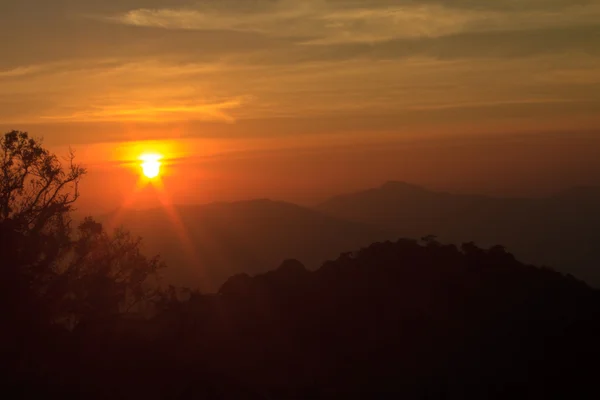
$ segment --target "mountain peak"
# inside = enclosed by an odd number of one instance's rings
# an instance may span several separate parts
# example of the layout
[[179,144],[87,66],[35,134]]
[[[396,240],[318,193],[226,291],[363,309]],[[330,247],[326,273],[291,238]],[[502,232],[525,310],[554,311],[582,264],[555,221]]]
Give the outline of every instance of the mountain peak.
[[381,186],[380,189],[385,190],[397,190],[412,191],[427,192],[428,190],[422,187],[402,181],[388,181]]

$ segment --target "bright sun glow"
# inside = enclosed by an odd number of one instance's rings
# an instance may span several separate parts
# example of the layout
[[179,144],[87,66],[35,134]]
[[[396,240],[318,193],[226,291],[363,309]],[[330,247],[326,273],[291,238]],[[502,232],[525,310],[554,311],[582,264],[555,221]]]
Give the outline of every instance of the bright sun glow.
[[161,162],[162,156],[157,154],[145,154],[139,157],[142,162],[141,165],[142,171],[144,176],[150,179],[156,178],[160,173]]

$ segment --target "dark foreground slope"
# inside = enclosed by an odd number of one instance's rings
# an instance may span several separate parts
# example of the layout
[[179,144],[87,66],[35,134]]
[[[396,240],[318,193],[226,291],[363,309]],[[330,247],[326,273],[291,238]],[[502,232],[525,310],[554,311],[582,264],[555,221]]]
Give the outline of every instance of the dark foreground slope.
[[432,234],[447,242],[458,243],[472,240],[483,246],[502,243],[521,259],[534,264],[548,265],[563,272],[572,274],[595,286],[600,287],[600,253],[596,250],[600,226],[600,187],[575,188],[546,198],[499,198],[477,195],[466,195],[438,192],[401,182],[390,182],[378,188],[335,197],[318,206],[318,210],[329,215],[348,220],[370,224],[393,231],[396,237],[421,237]]
[[43,366],[27,374],[27,379],[46,384],[37,394],[50,391],[85,398],[168,398],[345,399],[358,394],[365,398],[441,399],[446,398],[591,398],[597,390],[599,343],[599,293],[579,281],[549,270],[521,264],[499,246],[486,251],[469,244],[460,249],[433,242],[421,245],[408,239],[393,243],[377,243],[356,253],[345,254],[312,273],[294,260],[284,262],[279,269],[258,276],[238,275],[228,280],[217,295],[193,295],[185,301],[172,299],[153,320],[124,319],[85,326],[63,337],[62,347],[54,344]]

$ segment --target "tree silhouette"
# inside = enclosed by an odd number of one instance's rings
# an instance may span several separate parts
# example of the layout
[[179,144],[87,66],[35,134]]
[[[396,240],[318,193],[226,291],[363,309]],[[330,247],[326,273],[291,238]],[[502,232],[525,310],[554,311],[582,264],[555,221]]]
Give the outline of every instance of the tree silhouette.
[[78,186],[80,180],[85,173],[85,169],[74,162],[74,155],[72,151],[67,160],[68,165],[65,169],[58,157],[42,147],[40,141],[29,137],[25,132],[13,131],[4,135],[0,142],[0,251],[2,255],[3,277],[0,287],[0,306],[6,315],[23,314],[21,307],[29,311],[25,315],[31,318],[38,317],[41,310],[45,305],[38,295],[46,290],[48,284],[52,279],[52,268],[69,249],[70,212],[79,195]]
[[57,156],[42,147],[41,141],[31,138],[26,132],[12,131],[4,135],[0,142],[0,223],[12,223],[12,228],[23,233],[36,234],[48,228],[71,211],[73,205],[79,196],[78,184],[86,171],[82,166],[74,162],[75,157],[72,150],[66,160],[68,166],[65,168]]
[[0,332],[0,349],[3,354],[13,354],[3,361],[9,364],[23,364],[37,343],[46,343],[59,337],[51,333],[112,319],[149,303],[161,293],[157,282],[158,270],[165,265],[157,258],[148,259],[141,252],[140,241],[121,228],[110,235],[93,218],[86,218],[73,232],[71,212],[79,196],[79,183],[86,171],[82,166],[74,162],[73,152],[63,161],[43,147],[41,141],[32,138],[25,132],[13,131],[4,135],[0,142],[0,301],[3,328]]
[[62,319],[69,319],[71,323],[105,321],[119,316],[120,314],[138,310],[161,294],[157,272],[165,266],[158,257],[149,259],[140,252],[141,238],[135,238],[126,230],[118,229],[110,236],[101,225],[88,216],[79,226],[76,237],[73,242],[69,260],[59,272],[58,277],[63,279],[64,284],[55,291],[59,297],[55,299]]

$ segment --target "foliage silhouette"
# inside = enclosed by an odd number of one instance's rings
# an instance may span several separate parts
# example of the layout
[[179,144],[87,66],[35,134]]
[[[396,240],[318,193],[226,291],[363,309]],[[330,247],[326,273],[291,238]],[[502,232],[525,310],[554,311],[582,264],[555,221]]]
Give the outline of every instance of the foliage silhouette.
[[121,229],[110,235],[104,231],[102,225],[87,217],[73,233],[70,213],[79,195],[78,185],[86,170],[74,161],[74,153],[69,154],[66,168],[56,156],[44,148],[39,140],[31,138],[26,132],[11,131],[0,140],[0,254],[2,278],[0,282],[0,311],[3,317],[3,328],[0,334],[0,349],[4,356],[2,366],[19,375],[19,369],[36,358],[43,357],[35,351],[45,352],[62,340],[66,331],[114,318],[137,305],[147,305],[152,298],[161,295],[158,285],[152,282],[163,265],[158,258],[148,259],[140,252],[140,241]]

